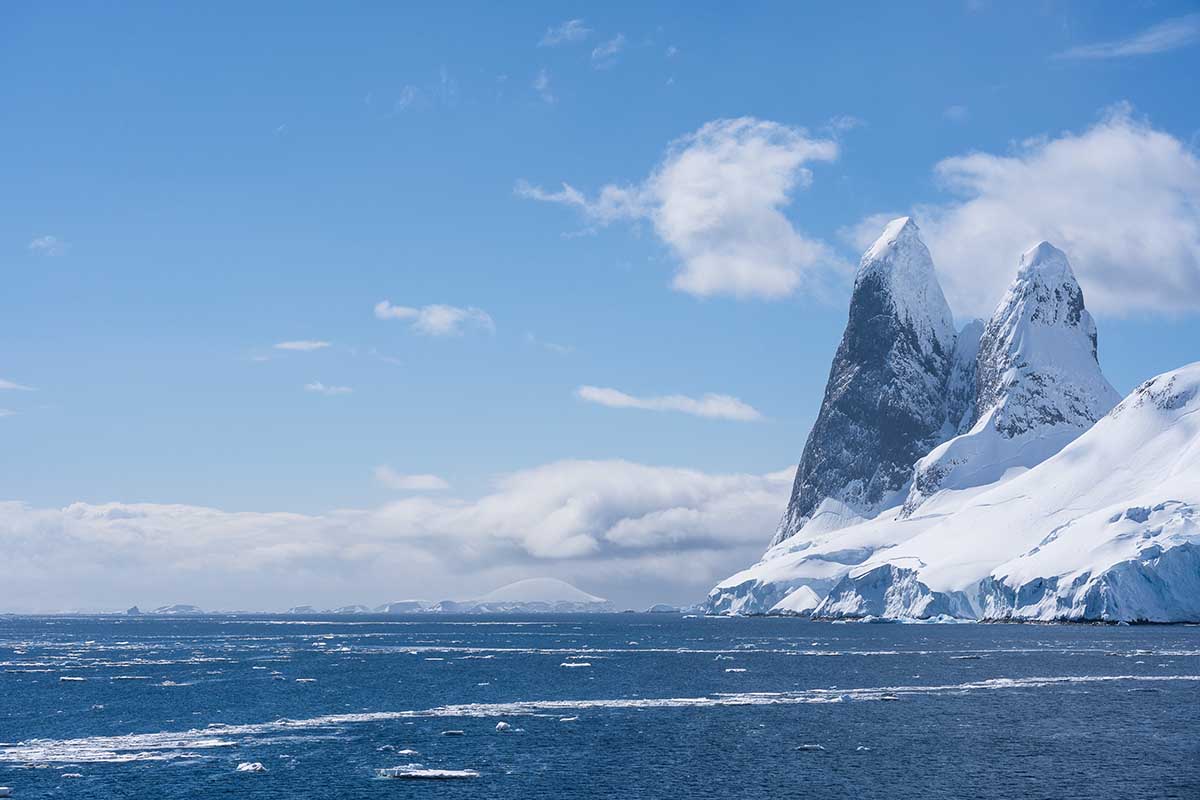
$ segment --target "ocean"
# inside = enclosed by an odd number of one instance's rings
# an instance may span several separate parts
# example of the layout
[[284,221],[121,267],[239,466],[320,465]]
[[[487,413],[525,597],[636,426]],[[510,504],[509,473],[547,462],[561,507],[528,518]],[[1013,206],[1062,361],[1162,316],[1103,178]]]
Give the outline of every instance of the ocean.
[[[437,616],[253,617],[0,617],[0,782],[17,798],[673,798],[1156,798],[1200,798],[1200,626],[834,624],[782,618],[697,618],[668,614],[460,617]],[[381,778],[380,769],[451,771],[451,780]]]

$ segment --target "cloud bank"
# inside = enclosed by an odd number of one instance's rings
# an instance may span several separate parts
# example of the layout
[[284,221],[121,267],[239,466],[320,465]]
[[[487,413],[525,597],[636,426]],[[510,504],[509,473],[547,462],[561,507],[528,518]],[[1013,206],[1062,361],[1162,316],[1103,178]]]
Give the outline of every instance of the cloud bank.
[[61,509],[36,508],[17,502],[0,503],[0,550],[6,554],[4,608],[17,611],[57,610],[187,602],[210,608],[281,609],[300,604],[335,606],[353,602],[372,604],[415,595],[434,599],[474,597],[504,582],[534,575],[555,575],[628,602],[700,600],[712,581],[758,553],[790,491],[791,469],[765,475],[720,474],[618,461],[559,461],[505,475],[484,497],[471,500],[440,495],[408,497],[372,510],[347,510],[318,515],[224,511],[187,505],[77,503]]

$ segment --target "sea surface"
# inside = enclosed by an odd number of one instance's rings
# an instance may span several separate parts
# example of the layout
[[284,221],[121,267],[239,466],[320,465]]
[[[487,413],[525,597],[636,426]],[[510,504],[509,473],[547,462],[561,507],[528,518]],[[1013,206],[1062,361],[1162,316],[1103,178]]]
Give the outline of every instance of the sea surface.
[[[832,624],[790,619],[682,618],[676,614],[511,617],[125,618],[0,618],[0,783],[21,798],[697,798],[1200,798],[1200,627]],[[438,781],[380,778],[377,770],[408,765],[477,772],[479,777]],[[265,772],[237,771],[238,764],[257,762]]]

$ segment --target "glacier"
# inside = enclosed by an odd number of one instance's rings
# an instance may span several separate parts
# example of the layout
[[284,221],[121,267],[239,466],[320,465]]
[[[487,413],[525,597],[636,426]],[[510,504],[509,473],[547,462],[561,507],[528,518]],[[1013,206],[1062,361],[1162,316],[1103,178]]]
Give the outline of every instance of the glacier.
[[[889,281],[888,318],[910,320],[911,333],[941,355],[934,369],[905,371],[917,388],[883,388],[884,395],[918,398],[923,420],[941,419],[940,426],[900,431],[903,439],[926,446],[874,505],[862,502],[860,477],[838,469],[817,475],[804,465],[838,464],[846,452],[872,443],[859,435],[843,441],[814,430],[806,444],[792,501],[762,560],[720,582],[709,594],[704,609],[712,614],[796,614],[837,619],[853,618],[1169,622],[1200,620],[1200,413],[1200,362],[1148,380],[1122,401],[1099,369],[1097,330],[1065,253],[1042,241],[1021,256],[1015,279],[988,322],[973,321],[947,337],[932,267],[914,222],[907,218],[892,222],[864,257],[859,273],[889,269],[898,246],[906,252],[908,276]],[[842,340],[820,414],[842,413],[830,399],[845,374],[875,369],[872,363],[857,364]],[[820,487],[824,496],[810,506],[796,504],[803,484]],[[847,332],[861,314],[864,301],[856,280]],[[915,292],[909,266],[919,253],[925,283]],[[860,455],[859,463],[882,464],[879,452]]]

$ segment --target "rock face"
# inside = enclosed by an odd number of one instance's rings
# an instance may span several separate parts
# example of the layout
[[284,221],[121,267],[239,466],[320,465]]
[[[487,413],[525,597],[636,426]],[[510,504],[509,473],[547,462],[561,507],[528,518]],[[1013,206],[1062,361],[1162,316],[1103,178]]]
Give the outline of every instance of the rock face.
[[[935,448],[915,465],[911,487],[902,514],[912,515],[928,497],[943,489],[961,489],[987,484],[1044,461],[1088,429],[1117,403],[1120,397],[1103,376],[1097,358],[1097,331],[1065,254],[1044,241],[1022,255],[1018,273],[980,337],[974,371],[974,394],[967,431]],[[952,401],[963,402],[957,394]]]
[[892,221],[863,257],[854,286],[846,329],[833,362],[821,409],[803,451],[789,504],[771,544],[782,543],[816,520],[819,528],[828,530],[871,516],[888,505],[909,480],[913,463],[946,437],[947,385],[954,362],[955,336],[951,313],[935,275],[932,260],[915,223],[908,217]]

